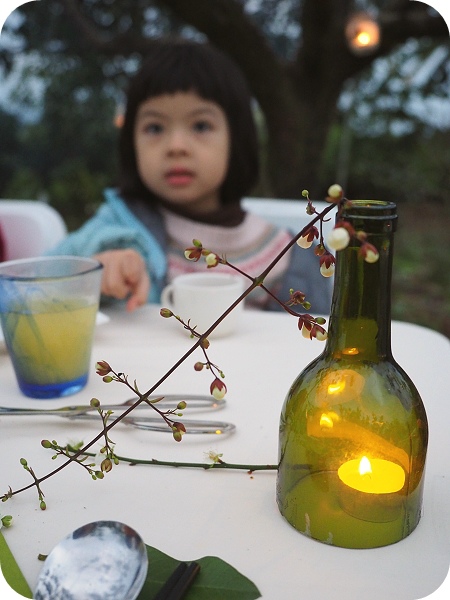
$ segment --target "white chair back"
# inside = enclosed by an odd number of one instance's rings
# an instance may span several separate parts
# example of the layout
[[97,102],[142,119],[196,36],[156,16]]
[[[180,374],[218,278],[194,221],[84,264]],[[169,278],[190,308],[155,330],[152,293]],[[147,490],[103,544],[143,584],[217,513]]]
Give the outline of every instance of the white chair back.
[[[242,200],[242,206],[245,210],[257,214],[277,226],[297,233],[302,229],[311,221],[312,217],[306,213],[307,202],[304,200],[294,200],[265,198],[247,197]],[[329,221],[324,222],[324,237],[334,227],[334,213],[332,213]],[[319,213],[329,205],[326,201],[312,201],[316,209]]]
[[0,200],[0,223],[5,243],[6,260],[11,260],[39,256],[43,254],[63,239],[67,234],[67,228],[61,216],[54,208],[42,201],[24,200]]

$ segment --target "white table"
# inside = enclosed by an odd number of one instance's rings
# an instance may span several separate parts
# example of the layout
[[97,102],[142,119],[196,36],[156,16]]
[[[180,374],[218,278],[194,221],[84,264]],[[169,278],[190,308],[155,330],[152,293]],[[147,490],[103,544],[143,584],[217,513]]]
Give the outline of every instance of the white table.
[[[99,519],[117,519],[135,528],[147,543],[183,561],[214,554],[229,562],[255,583],[265,599],[346,600],[414,600],[432,594],[444,580],[450,564],[450,466],[448,373],[450,366],[450,340],[423,327],[397,322],[393,324],[393,355],[415,382],[424,400],[429,420],[430,431],[423,518],[412,535],[394,546],[360,551],[327,546],[300,535],[281,517],[275,502],[275,472],[209,471],[164,467],[120,465],[102,481],[93,482],[80,466],[72,465],[42,485],[49,508],[40,512],[34,490],[19,495],[0,507],[14,516],[14,527],[3,532],[32,589],[42,564],[36,558],[39,553],[47,554],[63,536],[81,525]],[[229,437],[185,436],[181,443],[174,442],[170,434],[131,430],[120,424],[110,432],[118,454],[139,458],[203,461],[208,450],[218,451],[227,462],[256,463],[277,463],[279,413],[287,388],[303,367],[323,350],[320,342],[305,340],[298,331],[295,319],[283,314],[246,312],[239,334],[211,342],[210,357],[226,374],[228,406],[214,416],[237,424],[237,431]],[[174,320],[161,319],[156,307],[145,307],[133,313],[110,311],[111,322],[97,328],[90,380],[86,389],[69,399],[46,401],[30,400],[19,394],[8,355],[0,349],[0,396],[2,405],[47,408],[87,402],[94,396],[104,402],[120,402],[131,396],[124,386],[116,383],[106,384],[93,372],[96,360],[106,360],[116,369],[136,378],[142,390],[147,390],[192,344]],[[57,417],[0,417],[0,490],[15,489],[31,481],[19,464],[19,457],[26,457],[39,476],[56,467],[49,450],[41,449],[40,440],[45,437],[65,443],[82,439],[87,443],[97,431],[96,424],[66,421]],[[211,373],[192,369],[195,361],[202,358],[198,352],[161,386],[160,392],[208,393]],[[213,418],[213,413],[203,413],[202,418]]]

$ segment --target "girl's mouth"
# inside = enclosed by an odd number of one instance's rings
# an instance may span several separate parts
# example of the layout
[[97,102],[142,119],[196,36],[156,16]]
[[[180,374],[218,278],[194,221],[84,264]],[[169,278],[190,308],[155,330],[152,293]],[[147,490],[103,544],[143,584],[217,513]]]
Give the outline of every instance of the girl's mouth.
[[165,173],[165,179],[170,185],[178,187],[179,186],[183,186],[187,185],[192,182],[194,177],[194,173],[186,169],[180,168],[175,168]]

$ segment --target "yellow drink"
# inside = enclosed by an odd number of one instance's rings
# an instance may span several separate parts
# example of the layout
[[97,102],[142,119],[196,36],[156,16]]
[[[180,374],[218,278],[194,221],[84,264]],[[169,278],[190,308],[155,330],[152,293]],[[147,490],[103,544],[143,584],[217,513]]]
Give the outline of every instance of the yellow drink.
[[82,388],[86,382],[96,315],[98,304],[84,306],[78,301],[70,300],[63,302],[35,301],[28,304],[26,313],[12,310],[3,314],[3,327],[6,341],[22,391],[28,395],[32,388],[34,398],[38,388],[42,387],[43,397],[50,397],[48,393],[50,389],[58,390],[57,396],[75,392],[74,387]]

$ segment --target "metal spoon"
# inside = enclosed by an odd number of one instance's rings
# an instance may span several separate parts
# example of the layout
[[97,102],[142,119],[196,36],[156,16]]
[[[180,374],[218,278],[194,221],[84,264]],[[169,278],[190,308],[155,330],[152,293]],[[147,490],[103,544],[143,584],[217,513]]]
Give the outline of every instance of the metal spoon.
[[148,567],[148,558],[144,542],[136,531],[124,524],[114,521],[97,521],[80,527],[57,544],[48,556],[38,579],[34,594],[34,600],[79,600],[83,599],[98,600],[136,600],[145,581]]

